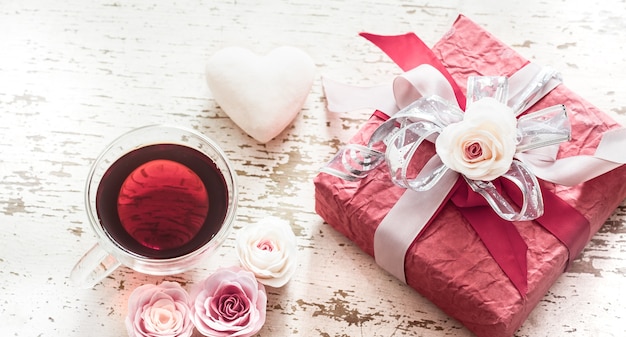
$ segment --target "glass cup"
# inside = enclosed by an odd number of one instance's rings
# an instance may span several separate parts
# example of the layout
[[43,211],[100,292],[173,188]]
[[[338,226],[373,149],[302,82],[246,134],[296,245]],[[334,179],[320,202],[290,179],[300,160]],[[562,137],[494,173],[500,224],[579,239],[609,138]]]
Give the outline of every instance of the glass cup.
[[237,193],[236,175],[225,154],[214,141],[195,131],[173,126],[155,125],[138,128],[124,134],[112,142],[93,163],[86,182],[85,199],[87,215],[98,241],[75,265],[70,275],[70,281],[75,285],[86,288],[92,287],[115,270],[121,264],[143,273],[157,275],[169,275],[183,272],[191,268],[221,245],[231,230],[234,221],[237,204]]

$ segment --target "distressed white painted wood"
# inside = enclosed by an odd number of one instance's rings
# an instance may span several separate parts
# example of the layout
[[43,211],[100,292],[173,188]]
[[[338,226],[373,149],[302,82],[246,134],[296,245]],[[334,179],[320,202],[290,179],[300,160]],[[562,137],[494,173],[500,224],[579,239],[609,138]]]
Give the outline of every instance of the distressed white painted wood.
[[[356,35],[362,30],[387,35],[413,31],[431,45],[448,29],[458,13],[464,13],[530,59],[560,69],[568,86],[620,121],[626,124],[626,4],[623,0],[555,1],[434,1],[280,1],[236,0],[126,1],[106,0],[84,1],[5,0],[0,3],[0,327],[2,336],[123,336],[126,301],[131,291],[141,284],[168,279],[190,285],[222,266],[236,264],[232,235],[215,257],[190,272],[170,277],[146,276],[122,267],[92,290],[71,288],[67,277],[75,261],[96,242],[83,209],[83,185],[90,163],[107,143],[126,130],[147,124],[167,123],[193,127],[220,142],[240,175],[241,195],[236,228],[271,214],[291,220],[299,241],[299,270],[287,287],[269,290],[268,319],[259,336],[445,336],[468,337],[471,333],[410,289],[380,270],[372,259],[323,222],[314,212],[312,179],[319,168],[361,126],[368,112],[340,115],[327,113],[319,78],[323,74],[349,83],[367,85],[389,80],[399,70],[379,51]],[[318,77],[300,115],[282,134],[265,145],[258,144],[236,127],[218,107],[204,83],[205,60],[221,47],[239,45],[261,54],[284,44],[304,49],[316,62]],[[626,309],[626,204],[622,204],[590,243],[572,271],[564,273],[515,336],[624,336]]]

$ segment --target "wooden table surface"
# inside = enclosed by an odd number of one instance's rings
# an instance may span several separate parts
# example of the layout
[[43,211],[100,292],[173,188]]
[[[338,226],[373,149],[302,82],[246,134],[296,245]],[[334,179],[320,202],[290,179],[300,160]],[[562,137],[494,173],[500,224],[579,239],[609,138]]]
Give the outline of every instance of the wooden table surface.
[[[321,220],[314,210],[312,179],[321,167],[360,127],[370,112],[340,115],[327,112],[320,79],[322,75],[353,84],[370,85],[388,81],[400,71],[379,51],[356,33],[397,34],[414,31],[430,46],[443,35],[461,12],[533,61],[560,69],[567,85],[619,121],[626,125],[626,4],[623,0],[555,1],[429,1],[283,1],[235,0],[126,1],[106,0],[83,1],[3,0],[0,4],[0,323],[1,336],[125,336],[126,302],[131,291],[141,284],[172,280],[191,285],[219,267],[237,264],[232,234],[216,254],[197,268],[180,275],[164,277],[146,276],[123,266],[92,289],[79,289],[69,285],[68,276],[76,260],[97,241],[87,221],[83,199],[84,183],[91,162],[110,141],[127,130],[148,124],[163,123],[192,127],[216,140],[225,150],[239,175],[240,197],[235,229],[270,215],[289,219],[298,239],[298,272],[286,287],[269,290],[267,322],[258,336],[473,336],[470,332],[411,289],[389,276],[367,255]],[[261,54],[284,44],[305,50],[316,61],[316,79],[302,111],[285,131],[267,144],[259,144],[239,129],[218,107],[205,82],[204,67],[208,58],[222,47],[243,46]],[[572,270],[563,274],[515,336],[625,336],[626,309],[626,203],[622,204],[593,238]]]

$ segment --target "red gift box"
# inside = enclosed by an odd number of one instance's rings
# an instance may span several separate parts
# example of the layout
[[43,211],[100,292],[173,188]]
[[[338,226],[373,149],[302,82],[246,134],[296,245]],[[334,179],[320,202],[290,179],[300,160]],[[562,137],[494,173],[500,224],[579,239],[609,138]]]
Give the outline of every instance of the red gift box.
[[[487,337],[512,336],[568,265],[569,251],[556,237],[534,221],[513,222],[527,245],[527,293],[521,294],[494,259],[469,223],[451,202],[447,202],[429,225],[411,245],[405,257],[404,268],[407,284],[426,297],[477,335]],[[315,179],[316,211],[323,219],[369,254],[374,256],[374,235],[378,226],[405,191],[392,183],[386,165],[381,165],[361,179],[349,181],[321,172]],[[460,15],[451,30],[431,49],[463,91],[468,76],[511,75],[527,64],[527,60],[467,18]],[[570,187],[545,183],[546,188],[574,208],[588,220],[591,233],[583,239],[587,243],[626,196],[626,166],[621,166],[589,181]],[[557,104],[564,104],[571,113],[572,141],[560,145],[558,158],[593,154],[604,132],[621,127],[615,121],[561,84],[530,109],[536,110]],[[384,121],[375,113],[349,143],[365,145],[374,131]]]

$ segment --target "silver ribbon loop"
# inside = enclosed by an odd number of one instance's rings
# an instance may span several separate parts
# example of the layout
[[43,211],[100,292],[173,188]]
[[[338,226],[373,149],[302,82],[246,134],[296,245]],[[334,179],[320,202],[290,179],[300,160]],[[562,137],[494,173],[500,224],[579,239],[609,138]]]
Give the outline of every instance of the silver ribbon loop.
[[321,171],[338,177],[348,181],[355,181],[363,178],[372,170],[384,162],[384,153],[374,150],[362,145],[356,144],[349,144],[338,152],[332,160],[325,166],[321,170]]
[[567,111],[564,105],[555,105],[520,117],[517,124],[518,136],[517,152],[522,152],[544,147],[558,144],[565,141],[569,141],[571,136],[571,126],[567,115]]
[[417,150],[424,141],[432,135],[438,134],[442,129],[435,124],[423,121],[409,124],[395,133],[387,147],[385,154],[386,160],[391,176],[392,181],[399,186],[417,191],[424,191],[430,189],[439,179],[444,172],[448,169],[441,161],[437,155],[433,156],[421,170],[415,170],[416,165],[412,165],[414,159],[420,159],[415,156]]
[[505,104],[507,103],[508,93],[509,89],[508,78],[501,76],[470,76],[468,79],[466,101],[466,106],[483,98],[490,97],[495,99],[499,102]]
[[537,179],[528,169],[524,164],[519,161],[514,160],[509,171],[502,175],[501,177],[514,183],[520,191],[523,197],[522,204],[519,208],[515,206],[499,193],[492,182],[470,180],[472,179],[465,179],[473,191],[481,195],[500,217],[508,221],[534,220],[543,214],[543,204],[542,193]]
[[[509,92],[508,102],[507,105],[512,107],[517,117],[532,106],[549,92],[562,82],[562,78],[559,72],[550,67],[542,67],[536,64],[530,63],[512,76],[509,81],[511,86],[521,89],[515,92]],[[517,85],[521,82],[524,85]]]

